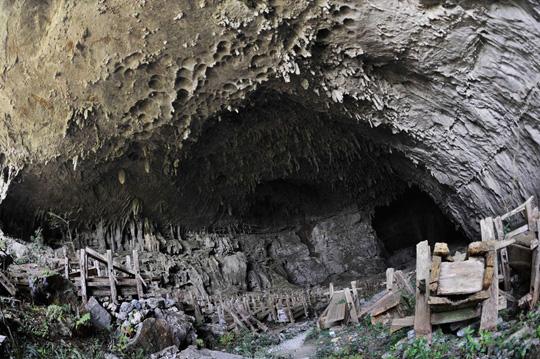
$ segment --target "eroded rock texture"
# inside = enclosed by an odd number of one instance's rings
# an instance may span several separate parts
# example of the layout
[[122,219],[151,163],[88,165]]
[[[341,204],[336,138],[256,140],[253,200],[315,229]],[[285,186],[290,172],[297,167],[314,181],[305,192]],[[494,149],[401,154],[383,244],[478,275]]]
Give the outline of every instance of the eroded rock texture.
[[[0,1],[0,142],[5,181],[15,178],[2,205],[2,221],[7,230],[27,237],[37,225],[60,229],[64,233],[87,233],[79,241],[120,248],[154,242],[158,250],[180,235],[169,229],[181,226],[254,234],[264,243],[271,242],[269,251],[283,259],[300,254],[302,260],[284,265],[289,279],[303,284],[313,281],[304,273],[322,265],[324,276],[355,270],[339,253],[310,256],[335,238],[325,234],[331,226],[340,226],[341,218],[332,223],[321,222],[299,234],[297,228],[355,206],[362,220],[346,229],[374,249],[369,218],[375,207],[389,202],[412,183],[428,194],[453,221],[470,236],[476,235],[478,217],[504,211],[540,189],[540,94],[539,81],[540,7],[536,1],[329,1],[166,0],[12,1]],[[289,232],[274,242],[271,233]],[[305,231],[315,240],[307,245]]]

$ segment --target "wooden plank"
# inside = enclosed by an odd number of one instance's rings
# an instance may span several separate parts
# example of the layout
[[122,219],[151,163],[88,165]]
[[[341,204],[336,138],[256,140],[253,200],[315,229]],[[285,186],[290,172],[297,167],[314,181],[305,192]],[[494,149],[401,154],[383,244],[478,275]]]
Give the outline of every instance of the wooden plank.
[[478,303],[488,298],[489,298],[490,294],[488,290],[484,290],[465,297],[467,298],[453,300],[447,297],[443,297],[429,296],[429,303],[433,311],[441,311],[460,308],[473,305]]
[[111,301],[116,304],[118,304],[118,297],[115,278],[114,271],[114,266],[113,259],[112,250],[107,250],[106,254],[107,264],[108,274],[110,287]]
[[401,298],[399,294],[391,291],[389,291],[373,305],[369,311],[372,316],[377,316],[384,313],[393,308],[399,305]]
[[[537,246],[533,251],[532,261],[531,266],[531,273],[530,292],[532,297],[531,300],[531,308],[536,306],[540,298],[540,246]],[[538,231],[538,236],[540,240],[540,219],[537,219],[535,225],[536,229],[534,230]]]
[[[489,289],[490,297],[483,302],[482,307],[480,329],[485,330],[495,330],[496,328],[498,316],[498,309],[499,285],[498,280],[493,280]],[[482,240],[485,241],[492,240],[492,236],[489,236],[489,231],[486,227],[486,221],[481,222],[481,226]],[[497,268],[497,256],[495,256],[493,260],[494,268]],[[488,225],[493,229],[493,225],[488,221]],[[496,277],[498,279],[498,273]]]
[[86,280],[86,269],[85,265],[86,261],[86,253],[85,249],[81,249],[79,253],[80,254],[79,259],[80,275],[80,279],[81,289],[80,291],[83,303],[84,304],[86,304],[88,299],[87,293]]
[[393,286],[394,278],[394,269],[392,268],[387,268],[386,271],[386,289],[388,290],[392,290]]
[[358,317],[357,311],[356,310],[356,306],[354,302],[350,291],[349,288],[345,288],[344,291],[345,297],[349,307],[350,318],[353,322],[357,323],[359,322]]
[[432,313],[431,320],[432,325],[438,325],[451,323],[458,322],[475,318],[481,315],[481,308],[477,307],[473,308],[464,308],[451,311],[443,312],[436,312]]
[[334,294],[330,303],[328,307],[328,311],[325,320],[327,325],[331,325],[337,322],[345,320],[346,308],[347,303],[344,294]]
[[398,318],[394,318],[391,323],[390,332],[390,333],[394,333],[396,331],[406,327],[410,327],[414,325],[414,316],[407,316],[409,317]]
[[426,337],[431,338],[431,312],[428,301],[429,295],[429,287],[428,283],[430,275],[430,269],[431,265],[430,261],[431,257],[428,241],[424,241],[417,244],[416,249],[416,299],[415,310],[414,329],[417,337]]
[[528,224],[526,224],[522,226],[517,228],[510,232],[505,235],[505,239],[510,239],[516,236],[526,232],[530,229],[529,228]]
[[527,204],[532,202],[533,198],[533,196],[530,196],[525,202],[509,212],[501,216],[501,219],[504,220],[519,213],[520,212],[525,210],[527,206]]
[[9,279],[4,273],[0,271],[0,284],[2,284],[2,285],[11,296],[15,296],[17,291],[16,287],[15,287]]
[[440,273],[440,268],[442,260],[441,256],[435,255],[432,257],[432,261],[430,273],[430,280],[429,284],[430,290],[431,292],[436,293],[438,289],[438,284]]
[[478,292],[482,290],[484,271],[484,264],[480,261],[471,258],[462,262],[442,262],[440,265],[440,273],[437,294],[440,295],[453,295],[470,294]]
[[137,291],[139,299],[143,298],[144,294],[142,279],[140,275],[139,258],[138,251],[134,249],[132,253],[133,257],[133,268],[136,275],[136,281]]

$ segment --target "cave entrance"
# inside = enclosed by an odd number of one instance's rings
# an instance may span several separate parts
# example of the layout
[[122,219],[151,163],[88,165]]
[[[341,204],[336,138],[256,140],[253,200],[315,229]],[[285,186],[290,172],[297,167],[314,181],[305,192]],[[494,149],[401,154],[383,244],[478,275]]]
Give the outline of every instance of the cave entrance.
[[469,241],[462,230],[453,224],[431,197],[417,187],[413,185],[386,206],[376,207],[372,224],[379,240],[384,247],[388,263],[392,267],[401,268],[415,262],[415,245],[419,242],[426,240],[432,245],[437,242],[446,242],[452,251],[458,248],[466,246]]

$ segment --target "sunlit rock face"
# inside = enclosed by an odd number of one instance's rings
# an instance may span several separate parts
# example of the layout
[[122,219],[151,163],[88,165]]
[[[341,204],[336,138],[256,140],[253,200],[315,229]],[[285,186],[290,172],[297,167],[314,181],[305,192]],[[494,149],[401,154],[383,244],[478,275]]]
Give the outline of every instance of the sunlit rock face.
[[[36,0],[20,2],[0,1],[0,141],[5,179],[9,168],[17,174],[2,204],[1,222],[7,231],[27,237],[38,225],[54,229],[62,224],[51,213],[69,222],[71,230],[98,232],[120,241],[144,231],[167,233],[170,225],[209,229],[250,227],[252,231],[273,233],[355,207],[369,219],[375,207],[387,203],[413,184],[429,195],[449,218],[470,236],[476,235],[478,217],[503,211],[540,190],[540,95],[539,80],[540,8],[535,2],[447,1],[257,1],[235,0],[146,1],[94,0],[84,1]],[[303,264],[316,267],[314,259]]]

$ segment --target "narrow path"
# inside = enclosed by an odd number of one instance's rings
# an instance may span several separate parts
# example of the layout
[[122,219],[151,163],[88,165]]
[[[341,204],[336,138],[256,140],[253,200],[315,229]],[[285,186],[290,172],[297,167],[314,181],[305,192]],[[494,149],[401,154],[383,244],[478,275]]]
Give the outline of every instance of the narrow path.
[[307,330],[288,340],[287,340],[272,348],[268,352],[271,354],[277,355],[288,356],[293,359],[307,359],[311,358],[316,351],[317,348],[315,344],[310,343],[306,344],[305,341],[308,334],[310,330]]

